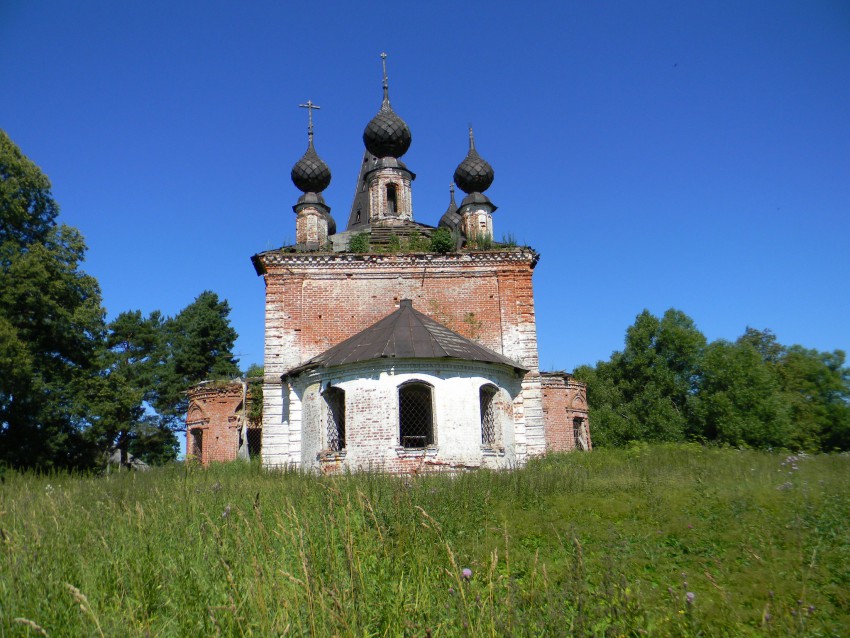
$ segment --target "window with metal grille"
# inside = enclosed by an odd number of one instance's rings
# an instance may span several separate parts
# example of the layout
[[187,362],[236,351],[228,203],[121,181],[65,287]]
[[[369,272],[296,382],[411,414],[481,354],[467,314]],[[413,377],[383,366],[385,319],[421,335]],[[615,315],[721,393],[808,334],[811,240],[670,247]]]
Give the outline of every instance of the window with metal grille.
[[346,448],[345,433],[345,394],[344,390],[331,387],[324,392],[324,396],[327,408],[327,415],[326,419],[327,431],[327,449],[337,452],[341,451]]
[[262,452],[262,429],[258,427],[249,427],[247,430],[247,438],[249,454],[250,459],[259,458]]
[[432,387],[426,384],[414,382],[403,385],[399,389],[399,416],[401,445],[406,448],[423,448],[434,443],[433,420]]
[[483,445],[490,446],[496,445],[497,441],[496,420],[495,399],[498,389],[491,385],[485,385],[480,388],[481,441]]

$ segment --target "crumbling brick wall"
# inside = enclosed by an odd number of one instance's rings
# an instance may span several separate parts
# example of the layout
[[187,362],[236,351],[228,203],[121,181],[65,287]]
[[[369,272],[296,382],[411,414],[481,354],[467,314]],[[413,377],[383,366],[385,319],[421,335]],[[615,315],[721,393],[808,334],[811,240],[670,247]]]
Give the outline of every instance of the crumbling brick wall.
[[547,451],[568,451],[576,449],[592,449],[590,434],[585,384],[574,379],[570,374],[563,372],[553,372],[541,374],[546,445]]
[[214,462],[230,461],[236,459],[238,454],[243,396],[243,386],[240,382],[226,383],[205,382],[188,390],[189,405],[187,416],[187,456],[198,460],[204,465]]

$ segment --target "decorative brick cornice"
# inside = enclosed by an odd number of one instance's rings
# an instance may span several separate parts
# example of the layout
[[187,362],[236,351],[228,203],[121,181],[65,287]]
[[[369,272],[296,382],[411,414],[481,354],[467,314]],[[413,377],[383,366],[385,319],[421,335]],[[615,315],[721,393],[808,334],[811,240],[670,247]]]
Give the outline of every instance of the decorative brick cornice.
[[228,382],[224,385],[218,382],[200,384],[193,387],[186,391],[186,393],[190,401],[204,401],[216,396],[224,396],[241,397],[243,391],[241,383],[237,382]]
[[451,268],[460,265],[479,265],[488,267],[501,266],[515,266],[526,262],[533,269],[539,258],[538,254],[531,248],[515,248],[517,249],[461,252],[443,254],[430,253],[320,253],[289,252],[282,249],[263,252],[253,256],[252,260],[259,275],[265,274],[269,268],[320,268],[336,270],[361,270],[385,267],[424,267]]

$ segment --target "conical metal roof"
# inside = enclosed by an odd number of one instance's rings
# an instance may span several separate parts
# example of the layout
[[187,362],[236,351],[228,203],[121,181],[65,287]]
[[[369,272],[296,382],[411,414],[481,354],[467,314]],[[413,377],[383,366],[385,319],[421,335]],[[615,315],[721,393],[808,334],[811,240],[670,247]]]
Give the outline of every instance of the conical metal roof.
[[288,373],[292,374],[319,367],[326,368],[366,361],[390,358],[403,359],[452,359],[500,364],[512,368],[519,373],[529,370],[516,362],[453,331],[413,308],[411,299],[404,299],[397,310],[366,329],[320,354]]

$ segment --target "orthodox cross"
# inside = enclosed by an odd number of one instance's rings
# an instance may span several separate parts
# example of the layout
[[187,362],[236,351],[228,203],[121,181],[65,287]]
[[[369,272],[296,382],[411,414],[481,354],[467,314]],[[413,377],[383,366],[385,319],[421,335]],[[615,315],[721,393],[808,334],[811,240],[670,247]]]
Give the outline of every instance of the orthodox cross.
[[380,55],[382,60],[383,76],[383,98],[384,102],[388,104],[389,100],[388,95],[388,79],[386,63],[387,54],[383,51]]
[[322,108],[314,104],[309,99],[306,104],[299,104],[299,107],[308,109],[308,139],[311,144],[313,140],[313,124],[312,113],[313,109],[318,109]]

